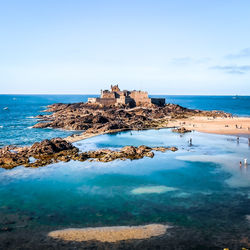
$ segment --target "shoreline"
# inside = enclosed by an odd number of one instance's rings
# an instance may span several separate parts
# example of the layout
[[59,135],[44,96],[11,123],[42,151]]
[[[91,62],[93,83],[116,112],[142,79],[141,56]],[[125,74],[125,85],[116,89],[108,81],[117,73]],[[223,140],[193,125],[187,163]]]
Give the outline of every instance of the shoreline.
[[[149,130],[178,128],[183,127],[188,130],[196,131],[198,132],[211,134],[226,135],[250,138],[250,117],[239,117],[223,118],[219,117],[213,118],[206,116],[190,116],[192,117],[182,119],[168,120],[165,124],[161,124],[161,126],[157,127],[152,127],[141,129],[136,130],[132,129],[117,129],[108,131],[104,131],[97,133],[87,133],[83,132],[82,134],[74,134],[70,136],[63,138],[67,141],[72,143],[77,142],[97,136],[107,134],[117,133],[121,132],[130,131],[138,131]],[[238,128],[234,127],[238,124]]]

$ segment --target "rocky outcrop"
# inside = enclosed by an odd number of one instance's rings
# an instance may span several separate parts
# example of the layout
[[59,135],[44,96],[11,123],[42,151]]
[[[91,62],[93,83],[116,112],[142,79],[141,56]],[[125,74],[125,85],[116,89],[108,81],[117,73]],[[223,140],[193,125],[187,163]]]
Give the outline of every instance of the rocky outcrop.
[[[61,161],[66,161],[70,160],[72,155],[77,154],[79,150],[70,143],[60,138],[56,138],[52,139],[34,143],[31,147],[14,147],[8,146],[0,149],[0,166],[4,168],[9,169],[22,165],[29,167],[33,167],[44,166],[54,162]],[[32,156],[35,160],[31,160]]]
[[124,160],[128,159],[132,160],[139,159],[146,157],[154,157],[154,151],[159,151],[164,152],[167,150],[175,151],[178,149],[174,147],[157,147],[151,148],[143,145],[138,147],[130,146],[126,146],[119,150],[118,151],[106,149],[101,149],[93,151],[83,152],[79,152],[78,148],[75,147],[70,143],[60,138],[55,138],[50,140],[45,140],[41,142],[34,143],[31,147],[18,148],[12,147],[7,147],[0,149],[0,167],[4,168],[9,169],[22,165],[26,167],[36,167],[43,166],[61,161],[65,161],[66,162],[71,160],[84,161],[88,160],[93,161],[108,162],[119,159]]
[[182,133],[188,133],[193,131],[187,129],[184,127],[180,127],[172,129],[172,132],[180,133],[184,134]]
[[130,108],[126,106],[120,107],[115,106],[105,107],[96,104],[86,103],[74,103],[72,104],[55,104],[48,106],[47,112],[52,112],[52,114],[39,115],[37,118],[41,121],[32,127],[37,128],[60,128],[68,130],[83,130],[85,134],[98,134],[115,131],[136,130],[167,127],[168,121],[175,119],[180,119],[187,118],[191,116],[227,117],[232,115],[223,112],[215,111],[204,111],[188,109],[175,104],[167,104],[162,107],[152,105],[149,107],[140,107]]
[[75,148],[72,144],[60,138],[54,138],[50,140],[45,140],[41,142],[37,142],[32,145],[29,149],[29,153],[33,155],[48,154],[53,154],[66,150],[71,150],[74,148]]

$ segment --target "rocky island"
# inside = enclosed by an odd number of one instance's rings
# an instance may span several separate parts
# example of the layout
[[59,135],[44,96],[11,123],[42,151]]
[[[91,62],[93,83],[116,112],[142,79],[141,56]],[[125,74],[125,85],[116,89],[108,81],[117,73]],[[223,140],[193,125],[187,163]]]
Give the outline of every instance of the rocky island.
[[218,118],[231,118],[230,114],[218,111],[204,111],[185,108],[175,104],[165,104],[165,99],[159,98],[149,98],[147,92],[139,91],[120,91],[118,85],[111,86],[111,90],[101,91],[101,98],[89,98],[88,103],[78,103],[66,104],[58,103],[49,105],[45,112],[52,113],[37,116],[39,122],[32,127],[35,128],[58,128],[66,130],[79,130],[84,131],[80,134],[74,134],[66,138],[56,138],[35,143],[29,147],[21,147],[7,146],[0,149],[0,166],[4,168],[9,169],[21,165],[28,167],[34,167],[43,166],[60,161],[80,160],[78,161],[93,160],[107,162],[119,159],[137,159],[154,156],[153,150],[165,152],[164,151],[168,150],[176,151],[178,149],[174,147],[161,148],[163,147],[155,147],[151,148],[143,145],[138,147],[128,146],[116,151],[105,149],[95,151],[83,152],[79,152],[78,148],[72,145],[72,142],[81,140],[98,135],[108,133],[113,133],[130,130],[134,130],[157,129],[161,128],[174,127],[173,132],[184,133],[192,131],[190,129],[186,129],[184,120],[193,117],[204,117],[213,119]]
[[101,98],[89,98],[89,103],[80,103],[64,104],[60,103],[49,105],[47,110],[44,111],[53,113],[51,114],[40,115],[36,117],[41,121],[33,126],[33,128],[58,128],[68,130],[83,130],[82,134],[75,134],[65,139],[70,142],[73,142],[101,134],[117,132],[128,130],[135,130],[154,129],[172,127],[171,123],[182,119],[187,119],[191,117],[209,117],[213,118],[220,117],[227,118],[231,117],[231,114],[219,111],[204,111],[185,108],[175,104],[165,104],[165,100],[160,100],[163,98],[149,98],[147,92],[135,91],[122,91],[116,86],[111,86],[111,91],[106,90],[101,92]]

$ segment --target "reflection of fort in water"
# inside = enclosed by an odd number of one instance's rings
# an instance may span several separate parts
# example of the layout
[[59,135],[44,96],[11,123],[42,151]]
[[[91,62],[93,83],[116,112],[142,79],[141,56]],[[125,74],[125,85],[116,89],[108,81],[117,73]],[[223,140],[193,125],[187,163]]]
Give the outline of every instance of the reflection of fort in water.
[[88,98],[88,102],[90,103],[94,103],[101,104],[105,106],[122,104],[123,105],[127,105],[131,107],[140,106],[149,106],[153,104],[160,106],[164,106],[165,104],[165,98],[150,98],[148,97],[148,93],[144,91],[135,91],[137,90],[129,91],[125,90],[121,91],[117,85],[112,86],[111,84],[111,91],[107,90],[101,91],[101,96],[97,98]]

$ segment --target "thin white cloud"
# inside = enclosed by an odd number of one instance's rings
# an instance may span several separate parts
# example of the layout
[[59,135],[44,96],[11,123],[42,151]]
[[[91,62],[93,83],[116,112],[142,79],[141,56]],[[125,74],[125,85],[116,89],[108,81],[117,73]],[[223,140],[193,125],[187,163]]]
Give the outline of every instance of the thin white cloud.
[[208,57],[202,57],[198,59],[196,59],[188,56],[186,57],[177,57],[172,59],[171,62],[172,64],[181,66],[191,64],[201,64],[206,63],[212,59]]
[[224,57],[227,59],[236,59],[243,58],[247,58],[249,57],[250,59],[250,48],[246,48],[244,49],[243,49],[237,53],[233,54],[229,54]]
[[216,66],[210,67],[210,69],[219,70],[229,74],[245,74],[250,71],[250,65],[243,65],[239,66],[235,65],[230,65],[222,66],[218,65]]

